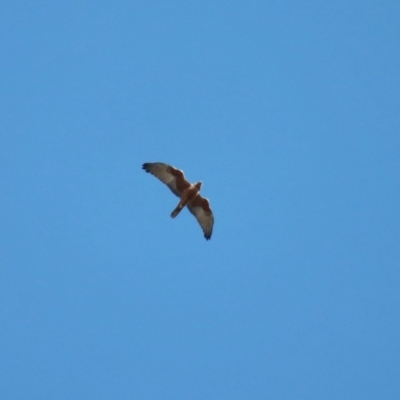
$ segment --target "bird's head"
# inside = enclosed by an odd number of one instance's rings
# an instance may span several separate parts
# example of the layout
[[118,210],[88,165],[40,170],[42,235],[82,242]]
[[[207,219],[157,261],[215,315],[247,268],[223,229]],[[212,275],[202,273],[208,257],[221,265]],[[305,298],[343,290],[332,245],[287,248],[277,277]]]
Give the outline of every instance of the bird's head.
[[197,189],[198,187],[198,190],[200,190],[202,186],[202,182],[200,182],[202,181],[198,182],[194,185]]

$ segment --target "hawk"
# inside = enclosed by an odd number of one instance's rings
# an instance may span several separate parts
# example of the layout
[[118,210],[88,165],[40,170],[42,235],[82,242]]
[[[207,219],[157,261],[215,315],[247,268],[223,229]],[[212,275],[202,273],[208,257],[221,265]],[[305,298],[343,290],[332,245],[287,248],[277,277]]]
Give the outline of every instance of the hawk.
[[158,178],[161,182],[165,183],[176,196],[180,197],[180,200],[177,206],[171,213],[171,217],[175,218],[186,205],[191,213],[195,216],[201,227],[204,233],[204,237],[208,240],[211,238],[214,222],[214,218],[208,199],[202,197],[199,192],[202,186],[202,182],[198,182],[194,184],[189,183],[186,179],[182,171],[167,164],[159,162],[154,163],[144,163],[142,169]]

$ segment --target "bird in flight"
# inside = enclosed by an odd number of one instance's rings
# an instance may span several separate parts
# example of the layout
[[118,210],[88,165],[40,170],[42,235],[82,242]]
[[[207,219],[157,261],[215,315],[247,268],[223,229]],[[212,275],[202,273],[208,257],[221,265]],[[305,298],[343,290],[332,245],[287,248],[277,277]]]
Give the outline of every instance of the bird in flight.
[[199,223],[204,233],[204,237],[208,240],[210,239],[213,231],[214,218],[208,199],[202,197],[199,193],[203,182],[198,182],[194,184],[189,183],[186,179],[182,171],[167,164],[159,162],[155,163],[144,163],[142,169],[158,178],[162,182],[167,185],[174,194],[180,198],[180,200],[176,208],[171,212],[171,217],[175,218],[185,206],[186,206],[195,217]]

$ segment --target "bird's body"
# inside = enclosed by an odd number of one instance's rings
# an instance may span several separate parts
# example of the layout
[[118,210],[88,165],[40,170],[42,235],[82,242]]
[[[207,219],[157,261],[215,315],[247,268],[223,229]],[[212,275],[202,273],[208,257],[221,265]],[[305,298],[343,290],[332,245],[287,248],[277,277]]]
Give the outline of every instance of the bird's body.
[[210,207],[208,199],[202,197],[199,193],[203,182],[198,182],[194,184],[190,184],[186,179],[182,171],[164,163],[157,162],[155,163],[145,163],[142,167],[145,171],[152,174],[168,186],[174,194],[181,198],[177,206],[171,213],[171,217],[175,218],[184,207],[187,206],[189,210],[196,218],[203,229],[206,240],[210,239],[212,234],[214,219],[212,211]]
[[189,188],[188,188],[182,192],[181,199],[179,203],[176,208],[172,211],[171,216],[173,218],[175,218],[184,207],[192,202],[199,194],[200,188],[201,188],[201,184],[197,183],[198,184],[191,184]]

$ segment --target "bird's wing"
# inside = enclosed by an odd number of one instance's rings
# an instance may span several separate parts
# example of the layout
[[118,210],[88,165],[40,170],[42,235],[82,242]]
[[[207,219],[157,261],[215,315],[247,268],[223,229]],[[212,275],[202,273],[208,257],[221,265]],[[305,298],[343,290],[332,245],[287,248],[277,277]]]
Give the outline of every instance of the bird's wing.
[[183,171],[175,168],[167,164],[159,162],[154,163],[144,163],[142,167],[146,172],[150,173],[156,177],[162,182],[165,183],[176,196],[181,197],[183,191],[190,187],[190,183],[186,179],[184,175]]
[[189,210],[196,218],[204,232],[204,237],[208,240],[210,239],[212,234],[214,221],[214,217],[208,199],[204,198],[199,194],[191,203],[187,205]]

